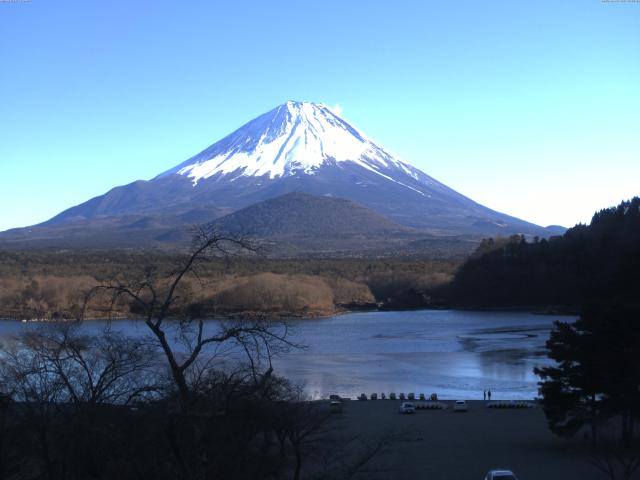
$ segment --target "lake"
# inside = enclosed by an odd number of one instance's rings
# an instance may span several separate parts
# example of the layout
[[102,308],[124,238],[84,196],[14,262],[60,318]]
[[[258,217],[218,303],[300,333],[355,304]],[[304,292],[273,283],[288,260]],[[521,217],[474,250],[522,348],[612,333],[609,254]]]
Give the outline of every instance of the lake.
[[[537,395],[537,378],[533,373],[533,367],[550,364],[545,354],[544,345],[555,320],[572,321],[576,317],[556,315],[540,315],[518,312],[486,312],[442,310],[355,313],[320,319],[291,320],[292,340],[309,346],[304,350],[293,350],[274,360],[275,372],[304,384],[307,393],[314,398],[325,398],[332,394],[354,397],[362,393],[385,392],[425,394],[437,393],[440,398],[482,399],[483,389],[491,389],[494,399],[531,399]],[[146,335],[146,327],[140,322],[120,320],[112,324],[118,329],[135,336]],[[0,337],[34,326],[13,321],[2,321],[0,325]],[[105,321],[90,321],[82,326],[89,331],[99,332],[105,325]],[[210,320],[211,327],[217,321]]]

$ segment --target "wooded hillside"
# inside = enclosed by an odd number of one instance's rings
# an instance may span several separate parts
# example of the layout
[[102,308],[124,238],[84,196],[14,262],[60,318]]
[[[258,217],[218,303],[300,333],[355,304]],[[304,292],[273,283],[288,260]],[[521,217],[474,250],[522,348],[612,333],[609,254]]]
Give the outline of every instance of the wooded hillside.
[[448,290],[448,298],[453,304],[466,307],[576,307],[591,302],[605,299],[609,302],[622,302],[626,304],[637,304],[640,300],[637,289],[640,285],[640,198],[636,197],[615,207],[601,210],[594,215],[590,225],[578,225],[570,229],[562,236],[528,242],[523,237],[515,236],[508,239],[485,240],[474,255],[460,268]]

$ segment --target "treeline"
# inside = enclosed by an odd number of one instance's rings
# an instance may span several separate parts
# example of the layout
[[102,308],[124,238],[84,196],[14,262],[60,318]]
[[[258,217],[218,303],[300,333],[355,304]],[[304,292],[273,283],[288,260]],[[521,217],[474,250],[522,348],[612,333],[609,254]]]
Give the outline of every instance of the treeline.
[[454,305],[472,308],[552,308],[556,307],[577,309],[586,304],[601,301],[638,305],[640,298],[637,293],[640,282],[640,198],[636,197],[615,207],[602,210],[594,215],[590,225],[578,225],[568,230],[563,236],[527,241],[523,237],[517,236],[506,239],[492,239],[483,241],[477,252],[461,267],[446,290],[447,299]]
[[[190,272],[181,287],[183,303],[176,304],[173,312],[178,316],[250,315],[301,316],[329,315],[346,309],[386,307],[391,308],[427,307],[431,300],[429,294],[431,289],[450,280],[457,265],[456,260],[405,259],[266,259],[255,255],[250,257],[214,258],[203,259],[196,272]],[[0,252],[0,317],[34,319],[75,319],[82,313],[85,294],[95,285],[119,278],[133,278],[143,276],[150,264],[159,271],[168,273],[185,259],[186,255],[151,252],[106,251],[102,252]],[[110,315],[125,316],[136,313],[135,306],[123,303],[110,310]],[[111,308],[107,301],[104,305],[94,304],[91,310],[84,312],[87,318],[104,316],[107,308]]]

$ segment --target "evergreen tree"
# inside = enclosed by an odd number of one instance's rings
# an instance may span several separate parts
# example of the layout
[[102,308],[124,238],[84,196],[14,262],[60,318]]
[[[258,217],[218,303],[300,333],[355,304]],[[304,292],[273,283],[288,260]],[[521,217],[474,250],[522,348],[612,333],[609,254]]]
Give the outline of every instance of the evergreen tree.
[[551,430],[558,435],[571,436],[588,424],[591,428],[593,441],[596,441],[597,424],[617,416],[622,420],[621,433],[623,443],[628,444],[632,441],[635,421],[640,417],[640,325],[640,315],[637,309],[626,307],[591,307],[586,309],[580,319],[573,323],[556,322],[547,344],[550,358],[556,361],[555,366],[536,369],[536,373],[541,377],[540,388],[544,410]]
[[548,240],[527,242],[521,236],[513,236],[507,239],[486,240],[459,270],[448,289],[448,296],[454,305],[469,307],[537,307],[557,306],[575,309],[589,301],[598,300],[606,304],[613,303],[640,306],[640,197],[636,197],[615,207],[603,210],[594,215],[590,225],[578,225],[570,229],[562,237],[553,237]]

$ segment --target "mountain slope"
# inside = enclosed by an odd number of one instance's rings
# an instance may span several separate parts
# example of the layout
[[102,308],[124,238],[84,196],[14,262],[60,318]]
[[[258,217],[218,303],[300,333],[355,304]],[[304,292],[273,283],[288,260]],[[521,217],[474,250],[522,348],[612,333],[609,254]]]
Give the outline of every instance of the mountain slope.
[[266,176],[270,179],[301,174],[313,175],[323,166],[348,162],[358,165],[389,180],[395,181],[384,173],[399,170],[415,179],[419,179],[426,183],[438,183],[410,165],[395,158],[368,139],[363,134],[334,114],[325,105],[290,101],[260,116],[200,153],[156,178],[170,177],[175,174],[186,176],[196,184],[201,180],[218,175],[257,177]]
[[[144,217],[154,218],[149,223],[159,227],[151,238],[164,238],[159,231],[166,227],[165,233],[182,225],[213,220],[221,215],[292,192],[303,192],[315,196],[344,198],[375,211],[400,225],[420,230],[429,235],[471,235],[476,237],[520,233],[545,237],[553,233],[534,224],[488,209],[444,185],[408,163],[396,158],[323,105],[303,102],[288,102],[253,120],[186,161],[148,181],[138,181],[119,187],[63,212],[41,225],[0,234],[0,239],[65,237],[66,242],[97,225],[118,229],[123,227],[122,216],[137,221]],[[184,216],[196,210],[203,212],[216,212],[208,219],[199,216],[197,222],[185,220]],[[107,236],[118,237],[113,230]]]

